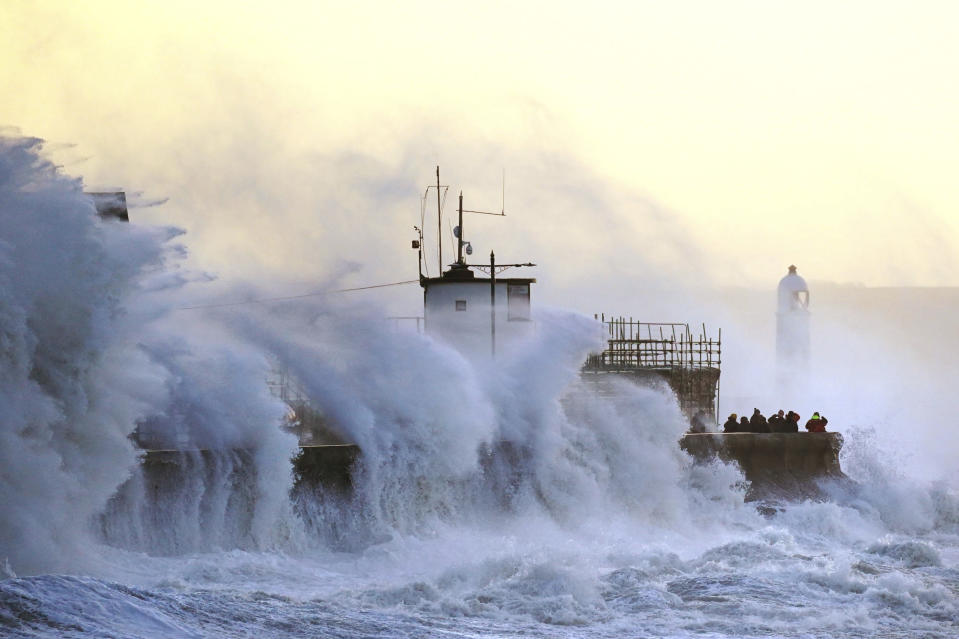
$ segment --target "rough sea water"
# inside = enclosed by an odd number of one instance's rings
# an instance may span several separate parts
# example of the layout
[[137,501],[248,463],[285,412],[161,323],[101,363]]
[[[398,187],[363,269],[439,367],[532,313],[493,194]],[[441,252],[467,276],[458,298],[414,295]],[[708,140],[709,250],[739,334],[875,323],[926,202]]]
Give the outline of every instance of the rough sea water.
[[[959,633],[959,498],[953,485],[916,480],[881,447],[869,425],[847,431],[842,466],[855,482],[826,486],[829,500],[747,504],[742,476],[734,466],[695,466],[676,444],[686,425],[672,397],[625,384],[600,395],[578,381],[577,370],[599,335],[591,319],[556,311],[540,313],[534,338],[495,364],[469,359],[425,336],[388,331],[376,310],[339,306],[329,297],[299,303],[182,310],[204,278],[180,268],[176,230],[99,220],[77,181],[64,176],[42,157],[37,140],[6,138],[0,149],[0,637],[956,637]],[[291,372],[311,400],[364,451],[352,495],[294,484],[291,462],[298,442],[280,428],[287,407],[270,393],[266,381],[277,367]],[[213,450],[190,458],[173,487],[152,485],[130,436],[137,425],[181,448]]]

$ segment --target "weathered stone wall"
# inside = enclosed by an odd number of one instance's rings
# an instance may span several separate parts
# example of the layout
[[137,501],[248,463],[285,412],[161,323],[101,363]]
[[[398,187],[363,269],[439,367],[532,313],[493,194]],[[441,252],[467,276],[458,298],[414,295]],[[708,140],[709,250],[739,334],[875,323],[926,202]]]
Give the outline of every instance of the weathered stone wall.
[[645,368],[618,368],[614,366],[604,366],[594,365],[583,368],[581,378],[595,385],[602,395],[606,379],[625,378],[636,384],[649,387],[668,387],[676,396],[680,407],[686,416],[691,418],[699,412],[715,417],[717,388],[720,372],[719,368],[685,368],[681,367]]
[[747,499],[788,498],[819,498],[823,496],[821,483],[823,479],[847,479],[840,468],[839,454],[843,441],[840,433],[718,433],[686,434],[680,441],[681,448],[700,462],[716,458],[738,464],[750,485]]
[[[322,485],[335,488],[350,488],[352,467],[359,456],[359,447],[352,444],[326,444],[322,445],[301,445],[299,453],[292,458],[295,481],[315,485]],[[222,463],[222,455],[210,450],[150,450],[145,452],[141,463],[142,475],[150,489],[156,493],[162,490],[168,491],[184,482],[183,478],[194,474],[205,475]],[[255,470],[252,450],[234,449],[226,452],[234,462],[236,468],[230,467],[234,475],[242,468],[248,476],[244,481],[250,481]]]
[[293,460],[294,476],[298,486],[307,485],[311,487],[321,487],[346,492],[352,487],[352,474],[354,465],[360,454],[359,446],[350,444],[334,445],[301,446],[299,454]]

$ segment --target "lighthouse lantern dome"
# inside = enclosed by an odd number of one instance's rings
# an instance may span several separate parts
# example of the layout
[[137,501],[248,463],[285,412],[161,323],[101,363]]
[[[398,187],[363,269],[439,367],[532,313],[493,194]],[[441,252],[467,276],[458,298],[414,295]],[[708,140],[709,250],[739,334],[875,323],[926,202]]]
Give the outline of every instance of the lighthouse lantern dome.
[[785,313],[799,311],[808,311],[809,301],[809,290],[804,278],[798,275],[796,266],[790,265],[788,274],[781,279],[778,286],[778,313]]

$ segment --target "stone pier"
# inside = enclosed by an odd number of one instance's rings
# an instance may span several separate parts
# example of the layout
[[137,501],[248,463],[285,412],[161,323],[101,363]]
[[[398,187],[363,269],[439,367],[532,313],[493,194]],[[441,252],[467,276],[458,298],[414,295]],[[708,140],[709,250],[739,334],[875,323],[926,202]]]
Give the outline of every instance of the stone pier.
[[840,468],[839,454],[843,441],[840,433],[804,433],[688,433],[681,438],[680,447],[697,460],[704,461],[716,458],[738,464],[750,486],[746,496],[749,500],[772,499],[823,498],[822,480],[848,480]]

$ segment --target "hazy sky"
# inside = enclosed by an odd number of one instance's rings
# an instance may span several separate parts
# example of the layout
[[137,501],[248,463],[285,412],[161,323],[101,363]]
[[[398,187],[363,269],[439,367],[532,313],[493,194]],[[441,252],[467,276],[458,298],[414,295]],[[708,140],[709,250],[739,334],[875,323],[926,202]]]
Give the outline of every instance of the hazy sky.
[[[647,2],[601,3],[245,2],[30,2],[6,0],[0,6],[0,123],[49,141],[57,160],[92,187],[117,186],[167,204],[133,211],[134,220],[174,223],[190,231],[186,240],[198,261],[221,273],[249,277],[280,272],[305,283],[342,271],[346,260],[358,266],[343,284],[379,283],[415,276],[411,226],[419,222],[419,198],[440,163],[446,184],[466,191],[468,208],[500,208],[502,170],[506,170],[507,219],[470,219],[477,259],[494,247],[501,260],[537,261],[552,291],[568,296],[615,275],[630,283],[706,277],[711,284],[773,286],[791,262],[808,278],[875,285],[959,285],[959,194],[954,175],[959,162],[959,2]],[[615,300],[624,291],[601,286]]]

